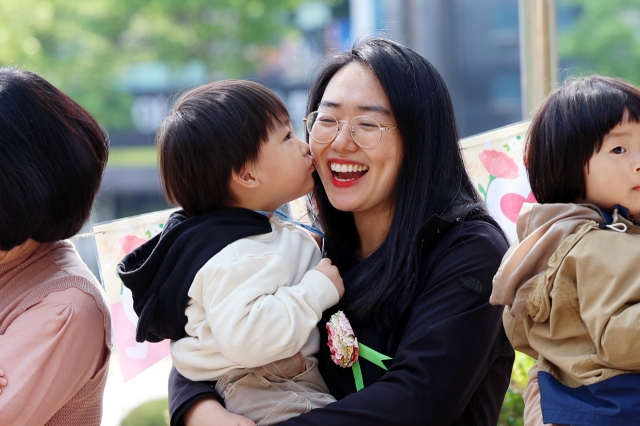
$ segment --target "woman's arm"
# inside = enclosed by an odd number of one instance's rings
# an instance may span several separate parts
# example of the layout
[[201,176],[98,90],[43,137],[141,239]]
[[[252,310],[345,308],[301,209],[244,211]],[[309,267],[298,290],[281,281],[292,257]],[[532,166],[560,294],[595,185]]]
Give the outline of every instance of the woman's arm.
[[[482,222],[471,222],[449,232],[457,232],[434,265],[422,292],[413,307],[401,341],[390,367],[380,381],[322,409],[318,409],[289,420],[283,425],[346,425],[357,424],[380,425],[404,425],[495,424],[509,383],[514,353],[503,331],[501,319],[502,307],[489,305],[492,279],[507,248],[505,241],[494,228]],[[468,288],[471,281],[475,284],[475,291]]]
[[92,297],[75,288],[51,293],[15,319],[0,338],[0,362],[10,383],[3,391],[0,400],[1,423],[14,426],[27,425],[32,426],[43,425],[80,390],[103,364],[108,353],[105,341],[104,318]]
[[204,399],[196,402],[185,414],[185,425],[228,426],[255,426],[254,422],[242,416],[231,413],[224,408],[216,399]]
[[[432,269],[422,293],[414,304],[401,341],[391,366],[380,381],[325,407],[288,420],[284,425],[341,425],[364,424],[372,425],[473,424],[495,424],[507,389],[514,357],[513,351],[503,331],[501,319],[502,307],[489,305],[492,279],[506,250],[506,242],[495,229],[484,223],[474,222],[463,226],[448,245]],[[477,293],[465,287],[469,277],[481,282],[482,291]],[[475,395],[474,404],[469,402]],[[187,426],[201,426],[196,423]]]

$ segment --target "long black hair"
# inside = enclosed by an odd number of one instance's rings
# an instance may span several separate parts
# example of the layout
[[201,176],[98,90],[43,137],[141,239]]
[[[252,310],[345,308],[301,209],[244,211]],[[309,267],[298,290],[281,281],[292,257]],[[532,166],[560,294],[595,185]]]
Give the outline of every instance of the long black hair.
[[[359,276],[349,283],[350,287],[344,300],[352,317],[361,320],[373,314],[386,327],[391,327],[412,301],[419,280],[411,278],[417,267],[419,244],[414,241],[417,232],[430,216],[436,214],[447,219],[464,218],[471,214],[481,217],[489,217],[465,169],[460,149],[453,108],[448,91],[442,78],[435,68],[422,56],[408,47],[383,38],[373,38],[358,42],[352,49],[327,59],[319,72],[311,89],[306,113],[317,110],[328,83],[338,70],[355,61],[371,70],[378,79],[390,103],[403,143],[403,159],[390,199],[395,208],[391,226],[383,245],[367,259],[368,266]],[[359,239],[352,213],[338,210],[330,203],[319,176],[314,174],[315,184],[312,196],[318,213],[317,219],[326,233],[325,245],[328,255],[343,273],[361,260],[357,254]]]

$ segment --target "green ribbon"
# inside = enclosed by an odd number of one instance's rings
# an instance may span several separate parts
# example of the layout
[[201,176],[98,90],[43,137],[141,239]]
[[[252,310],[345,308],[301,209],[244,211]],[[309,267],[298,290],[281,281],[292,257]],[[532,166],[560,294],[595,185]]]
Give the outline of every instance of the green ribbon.
[[[393,359],[359,342],[358,343],[359,353],[359,357],[367,360],[387,371],[387,368],[382,361]],[[355,385],[357,390],[358,391],[364,388],[364,383],[360,365],[359,364],[359,360],[352,365],[352,369],[355,381]]]

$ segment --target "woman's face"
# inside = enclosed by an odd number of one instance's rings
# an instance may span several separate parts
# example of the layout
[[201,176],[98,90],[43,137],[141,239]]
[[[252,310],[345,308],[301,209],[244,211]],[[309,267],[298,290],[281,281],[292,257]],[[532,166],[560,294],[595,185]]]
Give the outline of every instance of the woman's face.
[[[329,82],[317,110],[333,114],[340,122],[340,132],[332,143],[321,144],[309,138],[311,151],[315,160],[316,167],[331,204],[339,210],[352,212],[356,214],[388,214],[393,208],[390,202],[391,193],[402,161],[403,147],[398,129],[394,129],[382,131],[381,139],[375,147],[365,149],[356,144],[350,133],[349,121],[356,116],[367,116],[373,118],[383,127],[395,127],[396,123],[390,104],[376,76],[368,69],[357,63],[351,63],[338,71]],[[356,128],[356,140],[359,132]]]

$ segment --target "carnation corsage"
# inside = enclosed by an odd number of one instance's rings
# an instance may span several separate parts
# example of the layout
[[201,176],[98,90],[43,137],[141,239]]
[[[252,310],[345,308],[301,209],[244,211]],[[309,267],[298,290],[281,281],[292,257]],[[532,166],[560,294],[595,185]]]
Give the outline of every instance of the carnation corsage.
[[363,378],[359,362],[359,358],[365,359],[373,363],[387,371],[387,368],[382,361],[387,360],[393,359],[372,349],[361,343],[359,343],[348,319],[342,311],[336,311],[330,318],[326,325],[328,336],[328,345],[330,349],[331,359],[338,366],[344,368],[352,368],[354,376],[356,388],[359,392],[364,386]]

